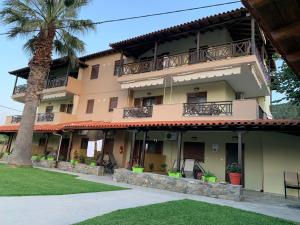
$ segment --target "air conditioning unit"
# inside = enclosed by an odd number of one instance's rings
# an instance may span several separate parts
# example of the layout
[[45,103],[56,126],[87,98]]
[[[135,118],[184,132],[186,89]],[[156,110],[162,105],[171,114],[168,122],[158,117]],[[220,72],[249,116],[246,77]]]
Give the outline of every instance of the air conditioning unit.
[[88,134],[88,130],[80,130],[79,132],[78,130],[78,135],[85,136]]
[[169,132],[165,134],[165,140],[177,140],[177,133],[175,132]]

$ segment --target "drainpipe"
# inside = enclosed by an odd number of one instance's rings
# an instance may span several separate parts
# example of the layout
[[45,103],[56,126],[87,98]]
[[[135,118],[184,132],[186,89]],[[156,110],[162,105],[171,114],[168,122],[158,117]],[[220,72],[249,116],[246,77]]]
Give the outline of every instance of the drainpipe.
[[60,152],[61,146],[63,135],[55,132],[54,131],[53,135],[61,137],[60,138],[59,145],[57,153],[56,161],[55,168],[57,168],[59,159]]

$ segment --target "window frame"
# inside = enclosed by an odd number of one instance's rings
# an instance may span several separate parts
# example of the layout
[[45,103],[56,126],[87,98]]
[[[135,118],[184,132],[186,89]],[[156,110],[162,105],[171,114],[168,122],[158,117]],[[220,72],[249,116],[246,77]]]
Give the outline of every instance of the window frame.
[[[94,80],[99,78],[100,66],[100,64],[97,64],[93,65],[91,69],[90,80]],[[95,72],[96,71],[98,72]]]
[[92,114],[94,110],[94,107],[95,99],[88,99],[87,102],[86,110],[86,114]]
[[[116,107],[117,109],[118,103],[118,97],[111,97],[109,103],[109,110],[107,111],[112,112],[113,112]],[[112,103],[115,103],[115,105],[112,105]]]

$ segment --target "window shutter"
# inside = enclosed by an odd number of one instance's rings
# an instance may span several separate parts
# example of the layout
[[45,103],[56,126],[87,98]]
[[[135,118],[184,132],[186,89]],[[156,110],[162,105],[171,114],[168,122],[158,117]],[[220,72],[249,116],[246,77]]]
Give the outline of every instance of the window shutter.
[[114,70],[114,74],[115,76],[119,76],[121,73],[121,60],[117,60],[116,62],[115,60]]
[[163,96],[156,96],[155,103],[157,105],[159,105],[163,103]]
[[111,98],[110,99],[109,108],[109,112],[112,112],[114,108],[117,108],[118,101],[118,97],[113,97]]
[[93,79],[97,79],[98,77],[100,65],[93,65],[92,68],[91,72],[91,76],[90,79],[92,80]]
[[135,98],[134,101],[134,107],[141,107],[141,98]]
[[73,104],[69,104],[68,103],[66,112],[69,114],[71,114],[73,109]]
[[201,142],[185,142],[184,145],[184,152],[183,150],[184,155],[184,159],[193,159],[197,160],[201,162],[205,162],[204,161],[205,143]]
[[67,105],[65,104],[61,104],[60,107],[60,112],[66,112]]
[[87,102],[87,106],[86,113],[90,114],[93,113],[94,103],[94,99],[89,100]]

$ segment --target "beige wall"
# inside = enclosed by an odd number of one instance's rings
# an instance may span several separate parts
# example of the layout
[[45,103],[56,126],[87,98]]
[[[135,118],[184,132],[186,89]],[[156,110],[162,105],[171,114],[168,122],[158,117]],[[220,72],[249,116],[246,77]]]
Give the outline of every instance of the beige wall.
[[[109,102],[111,97],[118,97],[118,107],[123,107],[127,106],[127,98],[128,90],[122,91],[120,85],[117,81],[117,76],[114,76],[114,62],[120,59],[120,54],[114,54],[107,56],[87,61],[88,67],[84,69],[80,69],[79,75],[82,82],[82,87],[78,102],[77,112],[78,120],[111,120],[112,112],[108,112],[109,106]],[[90,78],[92,65],[96,65],[96,63],[100,65],[99,75],[98,79],[91,80]],[[87,101],[90,99],[94,99],[94,112],[91,114],[86,114]]]
[[46,107],[49,106],[53,106],[53,112],[60,112],[60,105],[63,104],[73,104],[73,99],[71,98],[67,99],[59,100],[54,100],[42,101],[39,105],[37,113],[45,113]]

